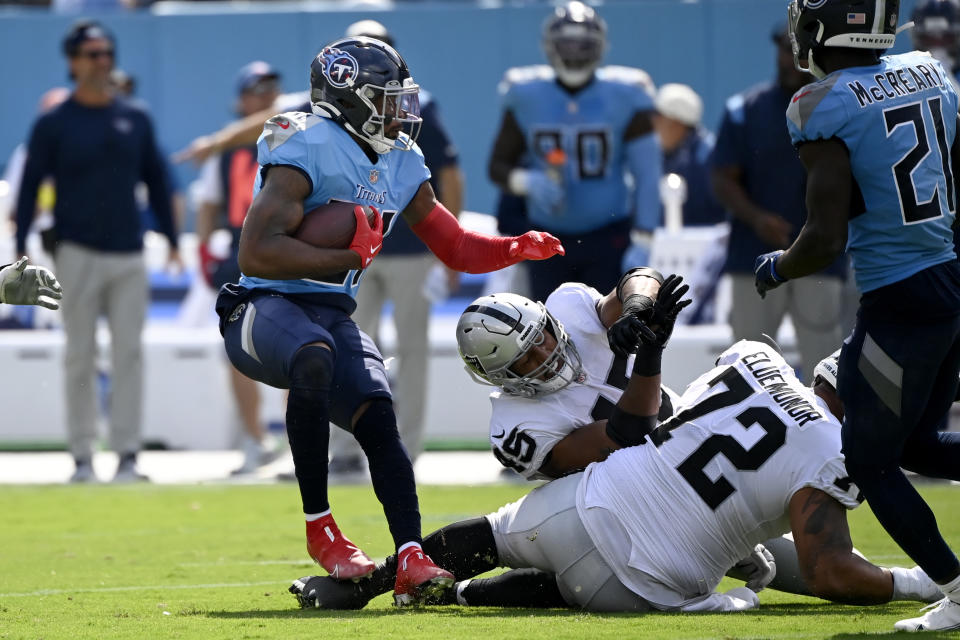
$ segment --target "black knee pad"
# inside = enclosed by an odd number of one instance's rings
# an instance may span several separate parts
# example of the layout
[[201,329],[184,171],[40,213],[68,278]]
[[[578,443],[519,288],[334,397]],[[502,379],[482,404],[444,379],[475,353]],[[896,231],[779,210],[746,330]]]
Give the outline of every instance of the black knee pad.
[[290,381],[290,389],[317,390],[329,390],[333,378],[334,364],[334,356],[329,349],[315,345],[308,345],[297,352],[291,365],[289,377]]

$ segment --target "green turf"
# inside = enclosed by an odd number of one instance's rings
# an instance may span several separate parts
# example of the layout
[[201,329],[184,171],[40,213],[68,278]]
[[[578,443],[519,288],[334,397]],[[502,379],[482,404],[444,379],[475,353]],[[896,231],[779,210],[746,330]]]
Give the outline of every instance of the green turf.
[[[889,633],[895,620],[914,615],[919,607],[909,603],[867,608],[828,605],[812,599],[764,591],[760,610],[742,614],[712,615],[649,614],[644,616],[587,614],[571,611],[499,610],[455,607],[396,612],[386,594],[360,612],[302,612],[286,590],[291,579],[319,571],[305,559],[302,519],[295,487],[290,485],[182,487],[136,486],[0,487],[0,638],[246,639],[324,638],[590,638],[836,638]],[[505,485],[490,487],[421,487],[425,532],[457,519],[485,513],[522,494],[528,487]],[[372,555],[382,557],[392,549],[379,506],[368,487],[332,488],[332,505],[343,530]],[[867,507],[851,514],[855,545],[880,564],[909,564],[900,550],[884,535]],[[920,488],[940,518],[941,528],[954,548],[960,547],[960,489],[939,485]]]

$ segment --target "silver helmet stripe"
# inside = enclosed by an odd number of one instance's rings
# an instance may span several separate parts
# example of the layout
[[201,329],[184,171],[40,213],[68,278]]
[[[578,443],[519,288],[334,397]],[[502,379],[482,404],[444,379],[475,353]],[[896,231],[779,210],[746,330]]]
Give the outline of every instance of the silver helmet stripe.
[[464,313],[471,312],[475,312],[487,315],[503,322],[509,325],[513,325],[513,329],[522,334],[525,328],[520,321],[520,319],[512,317],[493,307],[476,305],[469,305]]

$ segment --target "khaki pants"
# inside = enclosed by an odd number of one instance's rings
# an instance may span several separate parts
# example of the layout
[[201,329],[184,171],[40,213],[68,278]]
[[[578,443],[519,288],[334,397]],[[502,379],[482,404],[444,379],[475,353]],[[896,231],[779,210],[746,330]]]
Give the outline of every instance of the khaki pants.
[[99,415],[96,370],[96,327],[100,314],[106,316],[111,338],[111,389],[109,405],[109,441],[111,449],[121,454],[137,452],[141,448],[142,410],[142,357],[141,336],[148,302],[148,282],[142,253],[108,253],[65,242],[57,248],[55,259],[57,276],[63,287],[64,295],[61,306],[66,337],[65,368],[67,429],[71,453],[77,459],[90,459],[93,453]]
[[735,339],[762,340],[762,333],[776,338],[777,330],[785,315],[789,313],[796,332],[797,348],[801,358],[802,379],[811,383],[813,370],[819,361],[840,347],[843,337],[843,282],[839,277],[817,274],[789,281],[768,293],[762,300],[757,293],[754,274],[731,274],[732,288],[732,303],[729,320]]
[[[382,353],[387,359],[391,354],[398,360],[390,368],[396,411],[401,438],[412,460],[416,459],[423,447],[424,407],[426,395],[428,352],[428,333],[431,304],[422,293],[423,282],[436,259],[430,254],[377,256],[367,269],[357,295],[357,309],[353,317],[359,327],[380,345],[379,334],[382,309],[387,300],[393,301],[393,317],[397,332],[395,353]],[[362,456],[362,450],[350,434],[338,429],[331,430],[330,449],[332,457]]]

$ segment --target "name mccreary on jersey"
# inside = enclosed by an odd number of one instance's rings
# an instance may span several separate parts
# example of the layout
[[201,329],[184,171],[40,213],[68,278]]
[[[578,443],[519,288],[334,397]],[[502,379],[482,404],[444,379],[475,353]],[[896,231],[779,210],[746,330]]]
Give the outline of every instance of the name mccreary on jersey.
[[378,192],[373,191],[358,183],[356,186],[355,198],[359,200],[369,200],[375,203],[381,204],[385,204],[386,200],[386,191]]
[[943,79],[933,65],[918,64],[875,74],[874,79],[875,85],[864,86],[860,81],[850,82],[846,84],[858,101],[861,108],[873,103],[908,95],[934,86],[939,87],[943,86]]
[[784,381],[778,367],[774,365],[763,366],[771,361],[764,353],[760,352],[742,356],[741,360],[756,380],[775,402],[779,406],[796,422],[798,426],[802,426],[808,422],[823,419],[823,415],[818,408],[800,395],[791,385]]

